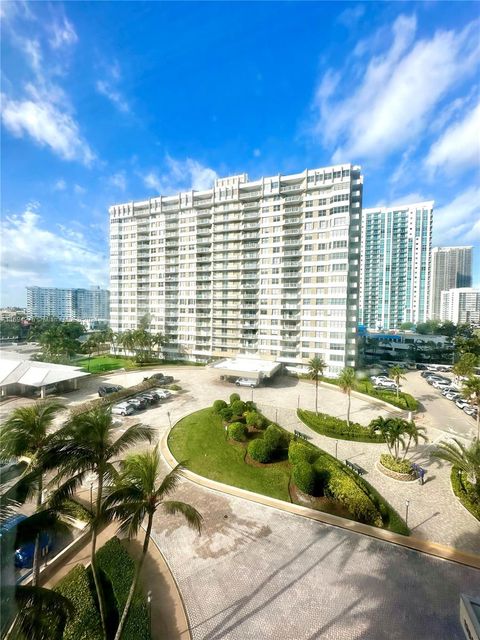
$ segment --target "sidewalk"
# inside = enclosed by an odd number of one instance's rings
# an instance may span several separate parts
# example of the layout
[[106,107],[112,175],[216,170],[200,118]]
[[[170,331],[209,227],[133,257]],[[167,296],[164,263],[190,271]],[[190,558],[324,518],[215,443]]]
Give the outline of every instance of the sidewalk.
[[[151,590],[151,634],[152,640],[190,640],[189,626],[181,596],[171,572],[155,542],[151,538],[147,556],[142,573],[142,581],[145,594]],[[41,586],[51,588],[77,564],[89,565],[90,561],[90,538],[86,543],[44,581],[41,580]],[[102,530],[97,539],[97,550],[116,534],[118,524],[111,524]],[[137,540],[129,541],[125,540],[124,543],[133,557],[137,559],[141,552],[141,542]]]

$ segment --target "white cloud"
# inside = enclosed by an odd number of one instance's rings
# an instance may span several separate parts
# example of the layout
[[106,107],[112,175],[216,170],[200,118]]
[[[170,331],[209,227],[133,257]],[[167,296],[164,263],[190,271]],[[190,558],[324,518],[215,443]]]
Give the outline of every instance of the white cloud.
[[117,188],[122,191],[125,191],[126,187],[126,179],[125,172],[121,171],[113,175],[109,178],[109,183]]
[[257,158],[261,156],[261,150],[259,148],[255,148],[253,151],[253,156]]
[[358,3],[354,6],[348,8],[341,12],[337,18],[337,21],[347,27],[355,26],[360,18],[364,15],[365,11],[364,5]]
[[76,184],[74,186],[74,193],[78,195],[82,195],[86,193],[86,189],[80,185]]
[[106,285],[108,280],[108,250],[92,249],[92,242],[81,233],[63,226],[58,234],[44,228],[43,222],[34,205],[29,205],[24,212],[18,215],[5,216],[2,221],[2,249],[3,293],[5,297],[18,295],[18,290],[28,285],[77,286]]
[[142,176],[145,186],[163,195],[173,194],[181,190],[185,190],[192,189],[201,191],[211,188],[218,175],[214,170],[203,165],[199,162],[190,158],[181,161],[173,158],[167,154],[165,161],[168,169],[161,174],[152,170]]
[[4,125],[12,135],[21,138],[28,134],[38,145],[48,147],[63,159],[68,160],[78,160],[86,165],[90,165],[95,156],[86,141],[81,137],[77,122],[63,108],[59,108],[48,95],[43,95],[30,84],[27,88],[32,96],[18,100],[14,100],[5,95],[1,97],[3,102],[2,119]]
[[[437,31],[432,38],[415,41],[416,29],[416,18],[402,15],[393,22],[391,46],[382,54],[370,58],[363,71],[363,76],[356,89],[348,75],[330,69],[324,74],[316,93],[314,105],[317,117],[313,132],[326,144],[334,145],[333,162],[339,162],[346,159],[374,158],[379,159],[421,137],[435,108],[454,85],[475,71],[480,47],[476,34],[478,27],[477,23],[471,23],[461,31]],[[341,78],[346,78],[343,85]]]
[[78,37],[72,24],[64,15],[54,21],[50,26],[51,36],[49,41],[52,48],[57,49],[74,45],[78,41]]
[[480,103],[469,112],[468,112],[462,121],[452,124],[431,147],[425,162],[426,166],[433,172],[439,169],[450,170],[458,170],[467,167],[478,167],[480,163]]
[[473,186],[466,189],[450,202],[434,210],[434,242],[438,244],[457,242],[472,242],[480,240],[480,187]]
[[66,188],[67,187],[66,182],[62,177],[61,179],[57,180],[53,187],[54,191],[64,191]]
[[99,93],[110,100],[121,112],[125,113],[129,112],[130,109],[128,104],[121,94],[109,81],[100,80],[96,82],[96,88]]

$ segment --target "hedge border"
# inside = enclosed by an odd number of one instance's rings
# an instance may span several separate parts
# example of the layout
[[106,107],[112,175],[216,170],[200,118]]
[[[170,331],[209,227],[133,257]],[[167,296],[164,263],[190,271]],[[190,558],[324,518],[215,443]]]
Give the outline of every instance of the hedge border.
[[469,498],[463,486],[463,480],[459,478],[464,474],[459,473],[460,470],[456,467],[452,467],[450,478],[451,482],[451,486],[454,494],[458,499],[464,508],[475,518],[480,522],[480,505],[474,505]]
[[[319,412],[318,416],[313,412],[307,410],[297,409],[297,417],[307,426],[321,435],[332,438],[358,442],[362,442],[372,444],[385,444],[384,439],[379,435],[372,435],[367,437],[368,428],[354,422],[350,422],[350,426],[348,426],[345,420]],[[326,418],[343,423],[345,429],[361,430],[366,432],[364,436],[360,431],[358,437],[351,435],[337,432],[333,429],[323,428],[321,425],[315,424],[315,419],[321,419]]]

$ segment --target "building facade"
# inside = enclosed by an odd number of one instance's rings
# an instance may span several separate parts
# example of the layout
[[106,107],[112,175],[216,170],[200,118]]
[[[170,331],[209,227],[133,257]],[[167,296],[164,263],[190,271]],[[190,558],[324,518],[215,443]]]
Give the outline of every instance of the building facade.
[[431,292],[429,312],[429,319],[439,320],[441,308],[441,292],[459,288],[469,288],[472,284],[472,246],[461,246],[457,247],[435,247],[432,251],[432,265]]
[[190,191],[171,196],[116,205],[110,208],[111,326],[114,331],[124,331],[135,327],[148,314],[151,330],[167,334],[171,353],[199,361],[242,354],[293,363],[305,363],[317,354],[327,362],[329,373],[335,375],[344,367],[355,363],[363,179],[360,168],[346,164],[285,176],[278,175],[251,182],[245,174],[216,180],[213,189],[198,192]]
[[480,323],[480,289],[466,288],[456,288],[446,291],[441,291],[440,321],[450,321],[456,324],[476,324]]
[[360,287],[360,322],[369,329],[395,329],[405,322],[419,323],[427,320],[429,295],[433,214],[433,202],[423,202],[414,204],[364,209],[362,216]]
[[86,289],[34,287],[27,287],[27,318],[31,319],[35,317],[42,318],[54,317],[64,321],[108,321],[109,315],[109,291],[94,287]]

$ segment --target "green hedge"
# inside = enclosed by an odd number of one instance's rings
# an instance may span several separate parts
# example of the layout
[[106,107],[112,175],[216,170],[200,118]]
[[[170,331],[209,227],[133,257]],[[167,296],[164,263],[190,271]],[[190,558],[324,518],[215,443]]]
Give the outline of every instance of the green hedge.
[[310,428],[320,434],[330,437],[346,440],[362,442],[379,443],[385,442],[380,435],[371,433],[368,427],[365,427],[357,423],[351,421],[349,426],[345,420],[321,413],[317,415],[313,412],[299,409],[297,412],[298,417]]
[[230,404],[233,413],[233,415],[238,416],[243,416],[243,415],[247,408],[245,403],[241,400],[236,400]]
[[240,395],[237,393],[232,393],[229,398],[230,404],[231,405],[235,402],[241,400]]
[[217,413],[221,413],[219,412],[228,406],[226,402],[224,400],[218,399],[219,400],[215,400],[212,406],[214,411]]
[[312,465],[305,461],[300,461],[293,466],[292,479],[299,490],[308,495],[313,495],[315,490],[315,471]]
[[452,467],[450,479],[453,491],[464,507],[476,518],[480,521],[480,499],[474,489],[472,484],[468,480],[465,473],[461,472],[459,474],[459,469],[455,467]]
[[272,450],[266,442],[261,438],[259,438],[254,440],[249,443],[247,448],[249,456],[254,460],[261,463],[269,463],[272,458]]
[[241,442],[245,441],[248,432],[248,428],[245,424],[238,422],[233,422],[228,427],[228,436],[232,439],[236,441]]
[[103,636],[99,614],[95,604],[91,590],[87,571],[83,565],[75,565],[68,573],[54,588],[54,590],[69,599],[73,606],[75,611],[74,615],[70,618],[66,625],[63,636],[63,640],[102,640]]
[[[97,564],[111,583],[120,619],[126,602],[135,571],[135,563],[117,537],[114,537],[99,549],[96,555]],[[122,640],[150,640],[148,611],[145,599],[139,588],[131,605],[122,636]]]
[[108,394],[107,396],[98,398],[81,404],[70,409],[70,413],[72,417],[76,416],[100,407],[109,406],[116,403],[118,401],[130,397],[159,385],[157,380],[147,379],[134,386],[126,388],[114,393]]
[[294,465],[298,464],[300,462],[305,462],[312,463],[316,457],[314,452],[311,447],[299,442],[296,442],[292,440],[289,445],[288,454],[288,459],[291,464]]
[[254,410],[244,412],[245,416],[246,424],[250,426],[253,426],[258,429],[264,429],[267,423],[264,417],[258,412]]
[[380,457],[380,461],[383,466],[390,470],[398,473],[407,474],[411,474],[412,470],[412,464],[408,461],[404,461],[396,459],[393,455],[387,454],[382,454]]
[[277,427],[272,424],[269,425],[264,434],[264,440],[273,452],[285,446],[286,442],[286,433]]

